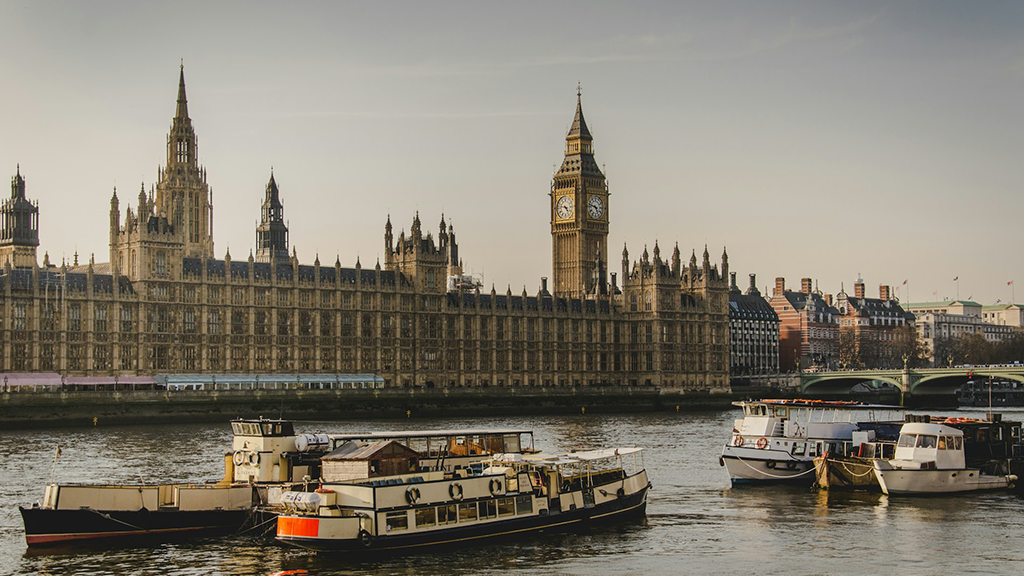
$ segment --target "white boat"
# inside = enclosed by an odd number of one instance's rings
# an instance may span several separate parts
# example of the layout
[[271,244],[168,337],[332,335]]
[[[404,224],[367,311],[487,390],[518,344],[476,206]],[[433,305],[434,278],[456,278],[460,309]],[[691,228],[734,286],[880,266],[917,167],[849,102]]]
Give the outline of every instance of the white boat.
[[894,458],[890,460],[877,460],[873,467],[883,492],[887,494],[932,494],[955,493],[980,490],[1007,489],[1018,477],[1012,474],[1000,475],[987,475],[977,468],[966,468],[963,431],[940,424],[914,422],[903,424]]
[[[356,555],[434,550],[449,544],[456,546],[553,530],[563,530],[644,516],[650,483],[642,464],[641,448],[606,449],[549,456],[515,454],[499,455],[479,466],[452,471],[417,472],[416,452],[396,442],[352,442],[324,457],[324,483],[315,491],[287,492],[281,499],[287,511],[278,517],[277,540],[288,545],[317,550],[343,551]],[[389,461],[407,468],[410,472],[381,476]]]
[[719,463],[726,468],[733,484],[752,483],[790,482],[811,484],[815,481],[814,458],[827,452],[848,453],[851,445],[874,440],[874,430],[862,430],[861,425],[867,422],[904,421],[905,409],[897,406],[863,404],[858,402],[791,399],[766,400],[734,402],[736,406],[742,408],[744,417],[735,421],[732,435],[723,448]]

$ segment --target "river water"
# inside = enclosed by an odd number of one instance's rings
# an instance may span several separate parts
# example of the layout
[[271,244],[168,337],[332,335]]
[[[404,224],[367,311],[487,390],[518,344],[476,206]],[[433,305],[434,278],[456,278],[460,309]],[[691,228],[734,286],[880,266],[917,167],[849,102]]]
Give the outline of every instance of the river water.
[[[0,574],[84,575],[105,574],[170,575],[266,575],[285,570],[306,570],[310,576],[345,575],[472,575],[485,574],[554,575],[701,574],[865,575],[870,574],[1014,574],[1024,570],[1024,498],[1008,493],[988,493],[964,497],[892,498],[877,494],[820,492],[798,487],[731,487],[717,457],[739,411],[560,416],[384,421],[297,422],[297,432],[476,427],[522,427],[534,429],[538,448],[549,451],[634,444],[645,447],[645,463],[653,484],[646,520],[577,534],[549,535],[507,544],[475,546],[461,550],[349,565],[341,558],[279,547],[273,543],[242,536],[203,538],[137,547],[114,545],[59,550],[43,553],[27,552],[18,507],[39,499],[50,476],[55,445],[63,447],[55,472],[57,482],[202,481],[223,476],[222,454],[231,444],[228,424],[191,424],[0,432]],[[1018,420],[1024,413],[1007,411],[1003,417]]]

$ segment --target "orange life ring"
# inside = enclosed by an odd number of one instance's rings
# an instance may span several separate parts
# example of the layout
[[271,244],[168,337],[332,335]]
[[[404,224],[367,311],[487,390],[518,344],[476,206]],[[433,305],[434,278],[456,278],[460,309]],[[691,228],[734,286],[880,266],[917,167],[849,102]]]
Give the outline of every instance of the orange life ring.
[[737,447],[742,447],[744,443],[744,439],[741,435],[737,435],[734,440],[733,444]]
[[763,449],[767,448],[768,444],[768,440],[764,437],[762,437],[757,440],[756,445],[757,449]]

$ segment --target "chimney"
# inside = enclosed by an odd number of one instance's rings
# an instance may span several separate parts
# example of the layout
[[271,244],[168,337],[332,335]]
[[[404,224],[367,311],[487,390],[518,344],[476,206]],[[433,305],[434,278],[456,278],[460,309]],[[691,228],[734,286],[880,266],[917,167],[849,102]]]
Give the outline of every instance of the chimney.
[[734,272],[730,272],[730,291],[738,291],[738,288],[736,284],[736,273]]
[[785,281],[784,277],[777,277],[775,280],[775,286],[774,290],[773,295],[776,296],[782,295],[785,291]]
[[831,294],[826,294],[824,299],[828,306],[833,306],[833,295]]
[[[542,294],[546,294],[548,292],[547,283],[548,278],[546,277],[542,277],[541,280],[541,292]],[[613,276],[613,285],[614,283],[614,274]]]
[[757,291],[756,284],[756,274],[750,272],[749,277],[749,283],[748,294]]
[[801,278],[801,293],[809,295],[812,291],[812,278]]
[[612,289],[617,287],[616,283],[617,281],[617,273],[613,272],[610,275]]
[[890,293],[891,289],[890,286],[884,285],[879,285],[879,296],[882,301],[888,301],[890,298]]
[[854,285],[855,291],[855,297],[859,299],[865,298],[865,285],[863,281],[859,281]]

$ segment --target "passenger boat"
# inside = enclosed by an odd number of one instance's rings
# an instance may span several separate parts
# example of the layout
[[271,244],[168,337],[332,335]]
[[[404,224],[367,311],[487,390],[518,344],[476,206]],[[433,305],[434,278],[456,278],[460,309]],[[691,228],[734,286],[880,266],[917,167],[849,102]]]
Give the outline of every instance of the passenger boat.
[[[786,482],[812,484],[815,480],[815,457],[828,452],[847,452],[854,441],[854,432],[866,432],[865,423],[900,421],[904,419],[905,409],[898,406],[864,404],[859,402],[794,399],[765,399],[754,401],[742,401],[732,403],[743,410],[743,418],[735,421],[732,435],[723,448],[720,464],[727,468],[732,484]],[[871,440],[872,436],[868,434],[859,443]]]
[[259,527],[270,524],[281,510],[281,495],[290,489],[318,483],[321,475],[321,458],[337,446],[347,443],[353,438],[368,438],[376,441],[399,438],[417,448],[413,453],[421,467],[414,471],[455,471],[498,453],[534,453],[532,431],[517,429],[476,430],[450,430],[332,434],[296,434],[292,421],[259,418],[232,421],[232,449],[224,454],[225,474],[221,480],[198,484],[146,484],[98,485],[51,483],[45,487],[43,500],[30,507],[20,507],[28,546],[52,545],[76,541],[135,536],[164,537],[197,533],[234,532],[246,526]]
[[340,447],[336,454],[325,456],[324,483],[313,492],[289,492],[282,497],[286,510],[278,519],[277,539],[284,544],[310,549],[361,554],[407,552],[456,543],[474,542],[640,517],[645,514],[649,483],[639,447],[575,452],[553,456],[510,454],[496,456],[478,466],[451,472],[412,472],[378,476],[372,463],[392,459],[400,465],[414,470],[414,452],[396,442],[367,444],[363,443]]
[[964,449],[964,431],[940,423],[920,422],[908,422],[902,427],[894,458],[890,460],[879,460],[874,462],[874,470],[884,494],[938,494],[1010,488],[1017,478],[1014,474],[986,474],[979,468],[967,468]]

